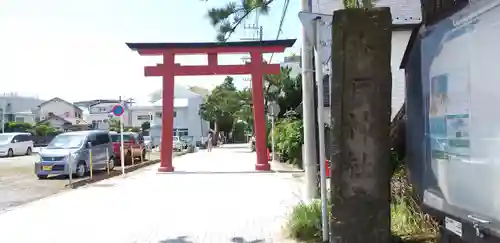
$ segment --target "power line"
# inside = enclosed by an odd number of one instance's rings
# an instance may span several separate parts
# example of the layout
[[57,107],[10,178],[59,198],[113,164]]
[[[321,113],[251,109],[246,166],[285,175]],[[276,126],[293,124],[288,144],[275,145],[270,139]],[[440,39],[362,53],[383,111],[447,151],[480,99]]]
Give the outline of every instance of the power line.
[[[285,0],[284,3],[283,9],[280,21],[279,27],[277,32],[276,39],[277,40],[279,39],[281,32],[282,34],[282,29],[286,15],[290,1],[291,0]],[[269,62],[270,64],[274,55],[274,53],[272,53],[270,59],[269,58]]]

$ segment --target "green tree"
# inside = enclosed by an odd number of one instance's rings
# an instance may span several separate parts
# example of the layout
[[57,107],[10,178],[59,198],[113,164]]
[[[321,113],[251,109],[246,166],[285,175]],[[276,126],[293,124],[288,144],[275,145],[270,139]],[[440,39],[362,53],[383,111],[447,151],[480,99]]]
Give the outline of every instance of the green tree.
[[37,136],[45,136],[57,133],[57,129],[52,126],[48,123],[37,124],[32,130],[32,133]]
[[142,123],[141,126],[142,131],[145,131],[150,129],[150,125],[151,125],[149,121],[146,121]]
[[292,69],[288,67],[282,67],[279,74],[266,75],[265,79],[266,81],[266,89],[265,94],[266,102],[266,106],[269,101],[275,101],[279,104],[280,108],[280,112],[279,117],[282,118],[287,111],[292,110],[299,106],[302,101],[302,81],[301,74],[295,77],[291,76]]
[[22,122],[8,122],[4,124],[4,128],[5,132],[26,132],[31,130],[32,129],[32,125],[30,123]]
[[200,106],[199,114],[205,121],[215,122],[218,131],[231,132],[235,119],[235,114],[239,111],[242,104],[240,100],[239,94],[234,84],[234,79],[229,76],[224,79],[224,81],[222,84],[217,86]]
[[[224,42],[228,40],[238,27],[252,12],[257,11],[261,14],[266,15],[269,13],[269,6],[276,0],[242,0],[238,2],[234,1],[229,1],[225,6],[221,7],[217,7],[211,8],[208,12],[208,16],[212,25],[217,29],[217,35],[216,39],[219,41]],[[209,1],[207,0],[201,0],[204,1]]]
[[109,130],[112,131],[116,132],[120,132],[120,120],[116,118],[112,118],[111,120],[110,118],[108,125],[109,123]]

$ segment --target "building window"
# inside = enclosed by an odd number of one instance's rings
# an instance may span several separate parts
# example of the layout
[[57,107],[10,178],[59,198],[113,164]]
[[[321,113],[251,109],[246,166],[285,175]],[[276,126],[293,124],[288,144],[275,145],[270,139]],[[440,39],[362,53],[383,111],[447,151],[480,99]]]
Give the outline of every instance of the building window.
[[154,115],[158,118],[162,118],[162,112],[156,112],[156,115]]
[[179,129],[173,129],[174,136],[180,136],[178,137],[187,136],[189,135],[188,131],[189,130],[185,128],[181,128]]
[[15,122],[20,123],[25,122],[24,117],[15,117]]
[[137,115],[137,120],[150,120],[150,116],[148,115]]

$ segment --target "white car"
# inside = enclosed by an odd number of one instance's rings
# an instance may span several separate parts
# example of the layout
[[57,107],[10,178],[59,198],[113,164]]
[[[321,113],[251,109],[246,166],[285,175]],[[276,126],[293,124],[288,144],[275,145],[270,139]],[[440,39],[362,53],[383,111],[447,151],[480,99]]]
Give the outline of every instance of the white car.
[[177,136],[173,136],[173,150],[176,151],[182,151],[182,150],[185,146],[184,147],[184,142],[180,140],[181,139]]
[[27,155],[31,154],[33,149],[34,145],[31,134],[27,133],[2,133],[0,136],[0,156],[6,156],[11,157],[17,155]]

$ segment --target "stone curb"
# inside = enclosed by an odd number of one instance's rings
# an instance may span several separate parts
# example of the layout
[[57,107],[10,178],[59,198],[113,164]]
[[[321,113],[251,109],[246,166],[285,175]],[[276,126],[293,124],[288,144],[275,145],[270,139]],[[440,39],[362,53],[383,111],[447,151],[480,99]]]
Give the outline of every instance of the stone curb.
[[[104,173],[96,175],[91,179],[87,177],[87,178],[73,182],[72,184],[67,184],[66,187],[68,188],[75,189],[97,182],[107,179],[122,175],[122,174],[121,170],[114,170],[109,173],[111,174]],[[127,173],[132,172],[145,167],[156,164],[160,162],[160,159],[154,159],[156,160],[146,161],[138,164],[132,165],[125,167],[125,173]],[[173,157],[176,157],[181,156],[187,154],[187,152],[182,152]]]

